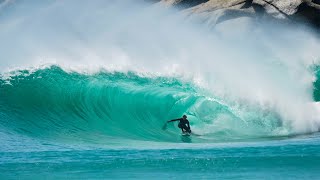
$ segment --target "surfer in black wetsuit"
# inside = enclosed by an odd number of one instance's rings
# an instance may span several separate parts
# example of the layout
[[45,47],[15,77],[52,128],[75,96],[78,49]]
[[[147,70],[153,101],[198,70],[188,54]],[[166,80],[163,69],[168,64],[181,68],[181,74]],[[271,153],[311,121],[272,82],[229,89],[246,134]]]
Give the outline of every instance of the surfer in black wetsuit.
[[179,121],[178,127],[182,130],[182,133],[187,133],[185,132],[190,133],[191,133],[190,125],[188,119],[187,121],[187,116],[185,115],[184,114],[182,118],[180,118],[167,121],[167,123],[170,122]]

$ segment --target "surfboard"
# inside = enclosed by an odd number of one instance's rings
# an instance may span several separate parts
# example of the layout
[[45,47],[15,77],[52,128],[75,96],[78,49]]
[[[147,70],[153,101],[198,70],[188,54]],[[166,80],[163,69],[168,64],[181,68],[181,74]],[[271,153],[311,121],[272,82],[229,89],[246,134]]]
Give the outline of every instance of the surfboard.
[[183,133],[180,135],[185,136],[190,136],[192,134],[188,133]]

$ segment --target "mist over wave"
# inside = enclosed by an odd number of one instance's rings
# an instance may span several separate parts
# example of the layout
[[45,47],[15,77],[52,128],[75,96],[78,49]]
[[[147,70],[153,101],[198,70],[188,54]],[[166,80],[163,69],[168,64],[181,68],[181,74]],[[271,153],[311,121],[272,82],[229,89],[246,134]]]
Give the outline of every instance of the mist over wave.
[[241,22],[233,21],[230,28],[230,24],[220,24],[214,29],[208,29],[204,26],[189,21],[181,14],[157,5],[142,4],[132,1],[115,1],[111,2],[95,0],[91,1],[49,1],[13,1],[1,9],[5,14],[0,15],[0,41],[5,43],[0,43],[0,68],[2,72],[0,105],[2,126],[7,122],[10,129],[36,136],[51,136],[82,133],[87,135],[96,132],[107,136],[146,140],[167,141],[176,141],[178,129],[172,125],[166,132],[161,130],[162,124],[168,119],[178,117],[185,113],[189,116],[195,131],[205,135],[197,141],[231,140],[236,137],[240,138],[285,135],[318,131],[320,114],[313,98],[313,82],[317,79],[311,67],[318,64],[320,43],[308,30],[277,25],[267,22],[250,22],[243,27]]

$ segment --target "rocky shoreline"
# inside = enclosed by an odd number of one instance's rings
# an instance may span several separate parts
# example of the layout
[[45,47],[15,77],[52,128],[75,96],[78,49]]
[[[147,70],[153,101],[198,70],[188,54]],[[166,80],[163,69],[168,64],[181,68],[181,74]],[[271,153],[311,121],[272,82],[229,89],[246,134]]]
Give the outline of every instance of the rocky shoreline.
[[[169,7],[174,7],[180,10],[189,17],[196,17],[201,19],[205,23],[211,26],[214,26],[222,22],[239,18],[244,18],[254,20],[264,20],[266,19],[282,23],[301,23],[301,22],[314,27],[319,30],[320,28],[320,0],[143,0],[147,2],[157,3]],[[0,0],[0,10],[15,1],[9,0]]]
[[248,0],[161,0],[157,3],[170,7],[175,7],[179,8],[182,12],[187,14],[187,16],[191,17],[196,16],[201,18],[203,22],[211,26],[214,26],[222,22],[239,18],[244,18],[254,20],[262,20],[266,19],[283,23],[292,23],[303,22],[308,25],[312,26],[318,29],[320,28],[320,0]]

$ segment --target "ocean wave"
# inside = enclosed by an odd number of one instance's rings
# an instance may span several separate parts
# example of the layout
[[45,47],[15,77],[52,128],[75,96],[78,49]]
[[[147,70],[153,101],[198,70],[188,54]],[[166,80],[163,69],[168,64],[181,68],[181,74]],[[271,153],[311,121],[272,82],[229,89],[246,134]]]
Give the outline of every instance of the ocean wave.
[[102,135],[107,139],[117,138],[149,141],[172,142],[181,141],[180,131],[175,124],[170,124],[166,130],[161,129],[164,123],[168,120],[180,117],[184,114],[188,115],[193,131],[202,136],[194,137],[193,142],[217,142],[249,139],[288,134],[290,129],[283,124],[279,115],[267,109],[246,105],[241,102],[233,103],[215,96],[207,91],[191,83],[172,77],[146,77],[140,76],[133,72],[126,73],[101,71],[94,74],[83,74],[75,72],[67,72],[58,66],[52,66],[36,70],[21,70],[8,77],[2,77],[1,83],[0,112],[0,120],[2,128],[26,135],[39,138],[68,139],[76,138],[85,140],[94,138],[97,134]]

